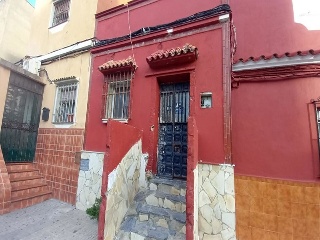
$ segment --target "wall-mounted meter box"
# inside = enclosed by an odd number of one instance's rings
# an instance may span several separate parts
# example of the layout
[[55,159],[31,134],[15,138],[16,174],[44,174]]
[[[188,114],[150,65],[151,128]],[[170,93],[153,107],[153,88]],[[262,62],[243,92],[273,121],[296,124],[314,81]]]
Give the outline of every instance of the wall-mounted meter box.
[[201,108],[212,108],[212,93],[210,92],[205,92],[200,94],[201,96]]

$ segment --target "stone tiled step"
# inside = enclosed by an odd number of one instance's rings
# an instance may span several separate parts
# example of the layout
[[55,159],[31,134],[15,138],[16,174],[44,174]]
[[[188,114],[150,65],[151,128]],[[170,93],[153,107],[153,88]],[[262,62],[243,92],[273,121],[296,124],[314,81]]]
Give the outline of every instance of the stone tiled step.
[[41,182],[43,183],[25,184],[24,184],[12,187],[11,193],[11,197],[13,198],[17,198],[28,194],[30,193],[41,192],[47,190],[48,190],[48,186],[45,183]]
[[11,211],[14,210],[23,208],[39,203],[49,199],[52,197],[52,192],[48,190],[44,191],[33,193],[28,194],[20,197],[12,198],[11,201],[11,207],[10,205]]
[[135,200],[136,201],[144,202],[148,204],[153,206],[166,208],[179,212],[185,212],[186,208],[186,200],[185,196],[168,194],[158,191],[147,190],[147,191],[140,192],[136,195]]
[[167,220],[172,220],[177,221],[181,223],[185,224],[186,220],[186,215],[187,214],[160,207],[153,206],[143,203],[138,203],[136,209],[136,210],[139,215],[144,214],[149,216],[149,218],[157,217],[161,217],[166,219]]
[[160,240],[174,239],[179,240],[185,239],[185,228],[181,225],[175,229],[172,224],[170,226],[165,219],[161,218],[148,219],[144,218],[144,221],[139,220],[136,216],[128,216],[124,221],[121,226],[120,230],[117,235],[115,239],[131,239]]
[[185,196],[177,195],[167,194],[159,191],[155,191],[155,197],[165,199],[167,199],[173,202],[177,202],[186,203],[186,198]]
[[157,178],[150,179],[149,185],[149,189],[152,190],[157,190],[164,193],[169,194],[185,196],[186,194],[186,181],[174,179],[165,179],[159,178],[155,177]]

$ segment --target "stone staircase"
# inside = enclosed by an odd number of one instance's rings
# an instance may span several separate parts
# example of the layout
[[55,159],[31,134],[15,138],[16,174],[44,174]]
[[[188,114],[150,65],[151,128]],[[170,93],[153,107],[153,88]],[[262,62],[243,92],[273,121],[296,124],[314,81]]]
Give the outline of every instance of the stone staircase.
[[11,186],[11,211],[27,207],[44,201],[52,197],[52,191],[50,191],[48,186],[44,178],[40,175],[39,170],[36,169],[32,163],[21,163],[17,164],[8,164],[6,165],[10,180]]
[[114,239],[120,240],[124,239],[133,240],[185,240],[186,238],[185,234],[186,230],[185,221],[186,223],[186,182],[179,180],[173,180],[154,178],[150,180],[148,189],[140,192],[135,197],[134,202],[128,211],[120,227],[120,229]]

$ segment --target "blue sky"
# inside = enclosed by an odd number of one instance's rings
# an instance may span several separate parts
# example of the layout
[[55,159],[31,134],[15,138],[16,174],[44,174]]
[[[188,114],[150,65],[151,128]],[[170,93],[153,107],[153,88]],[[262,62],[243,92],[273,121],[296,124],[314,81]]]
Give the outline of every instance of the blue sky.
[[27,0],[32,6],[36,6],[35,5],[36,0]]

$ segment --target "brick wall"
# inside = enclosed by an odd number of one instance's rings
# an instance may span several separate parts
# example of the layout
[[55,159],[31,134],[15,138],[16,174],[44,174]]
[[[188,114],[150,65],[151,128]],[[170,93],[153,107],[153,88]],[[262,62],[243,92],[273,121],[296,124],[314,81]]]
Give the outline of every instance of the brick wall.
[[0,214],[2,214],[6,213],[10,211],[11,197],[11,186],[5,163],[3,157],[1,147],[0,148]]
[[236,208],[237,240],[271,240],[275,239],[280,240],[320,240],[320,184],[314,183],[306,183],[291,181],[286,181],[262,178],[239,176],[235,176]]
[[79,164],[75,162],[75,152],[81,151],[83,146],[84,129],[45,129],[41,128],[38,133],[37,145],[35,161],[36,166],[40,171],[40,172],[45,178],[49,186],[53,192],[53,197],[66,202],[74,204],[76,203],[76,196],[79,171]]

